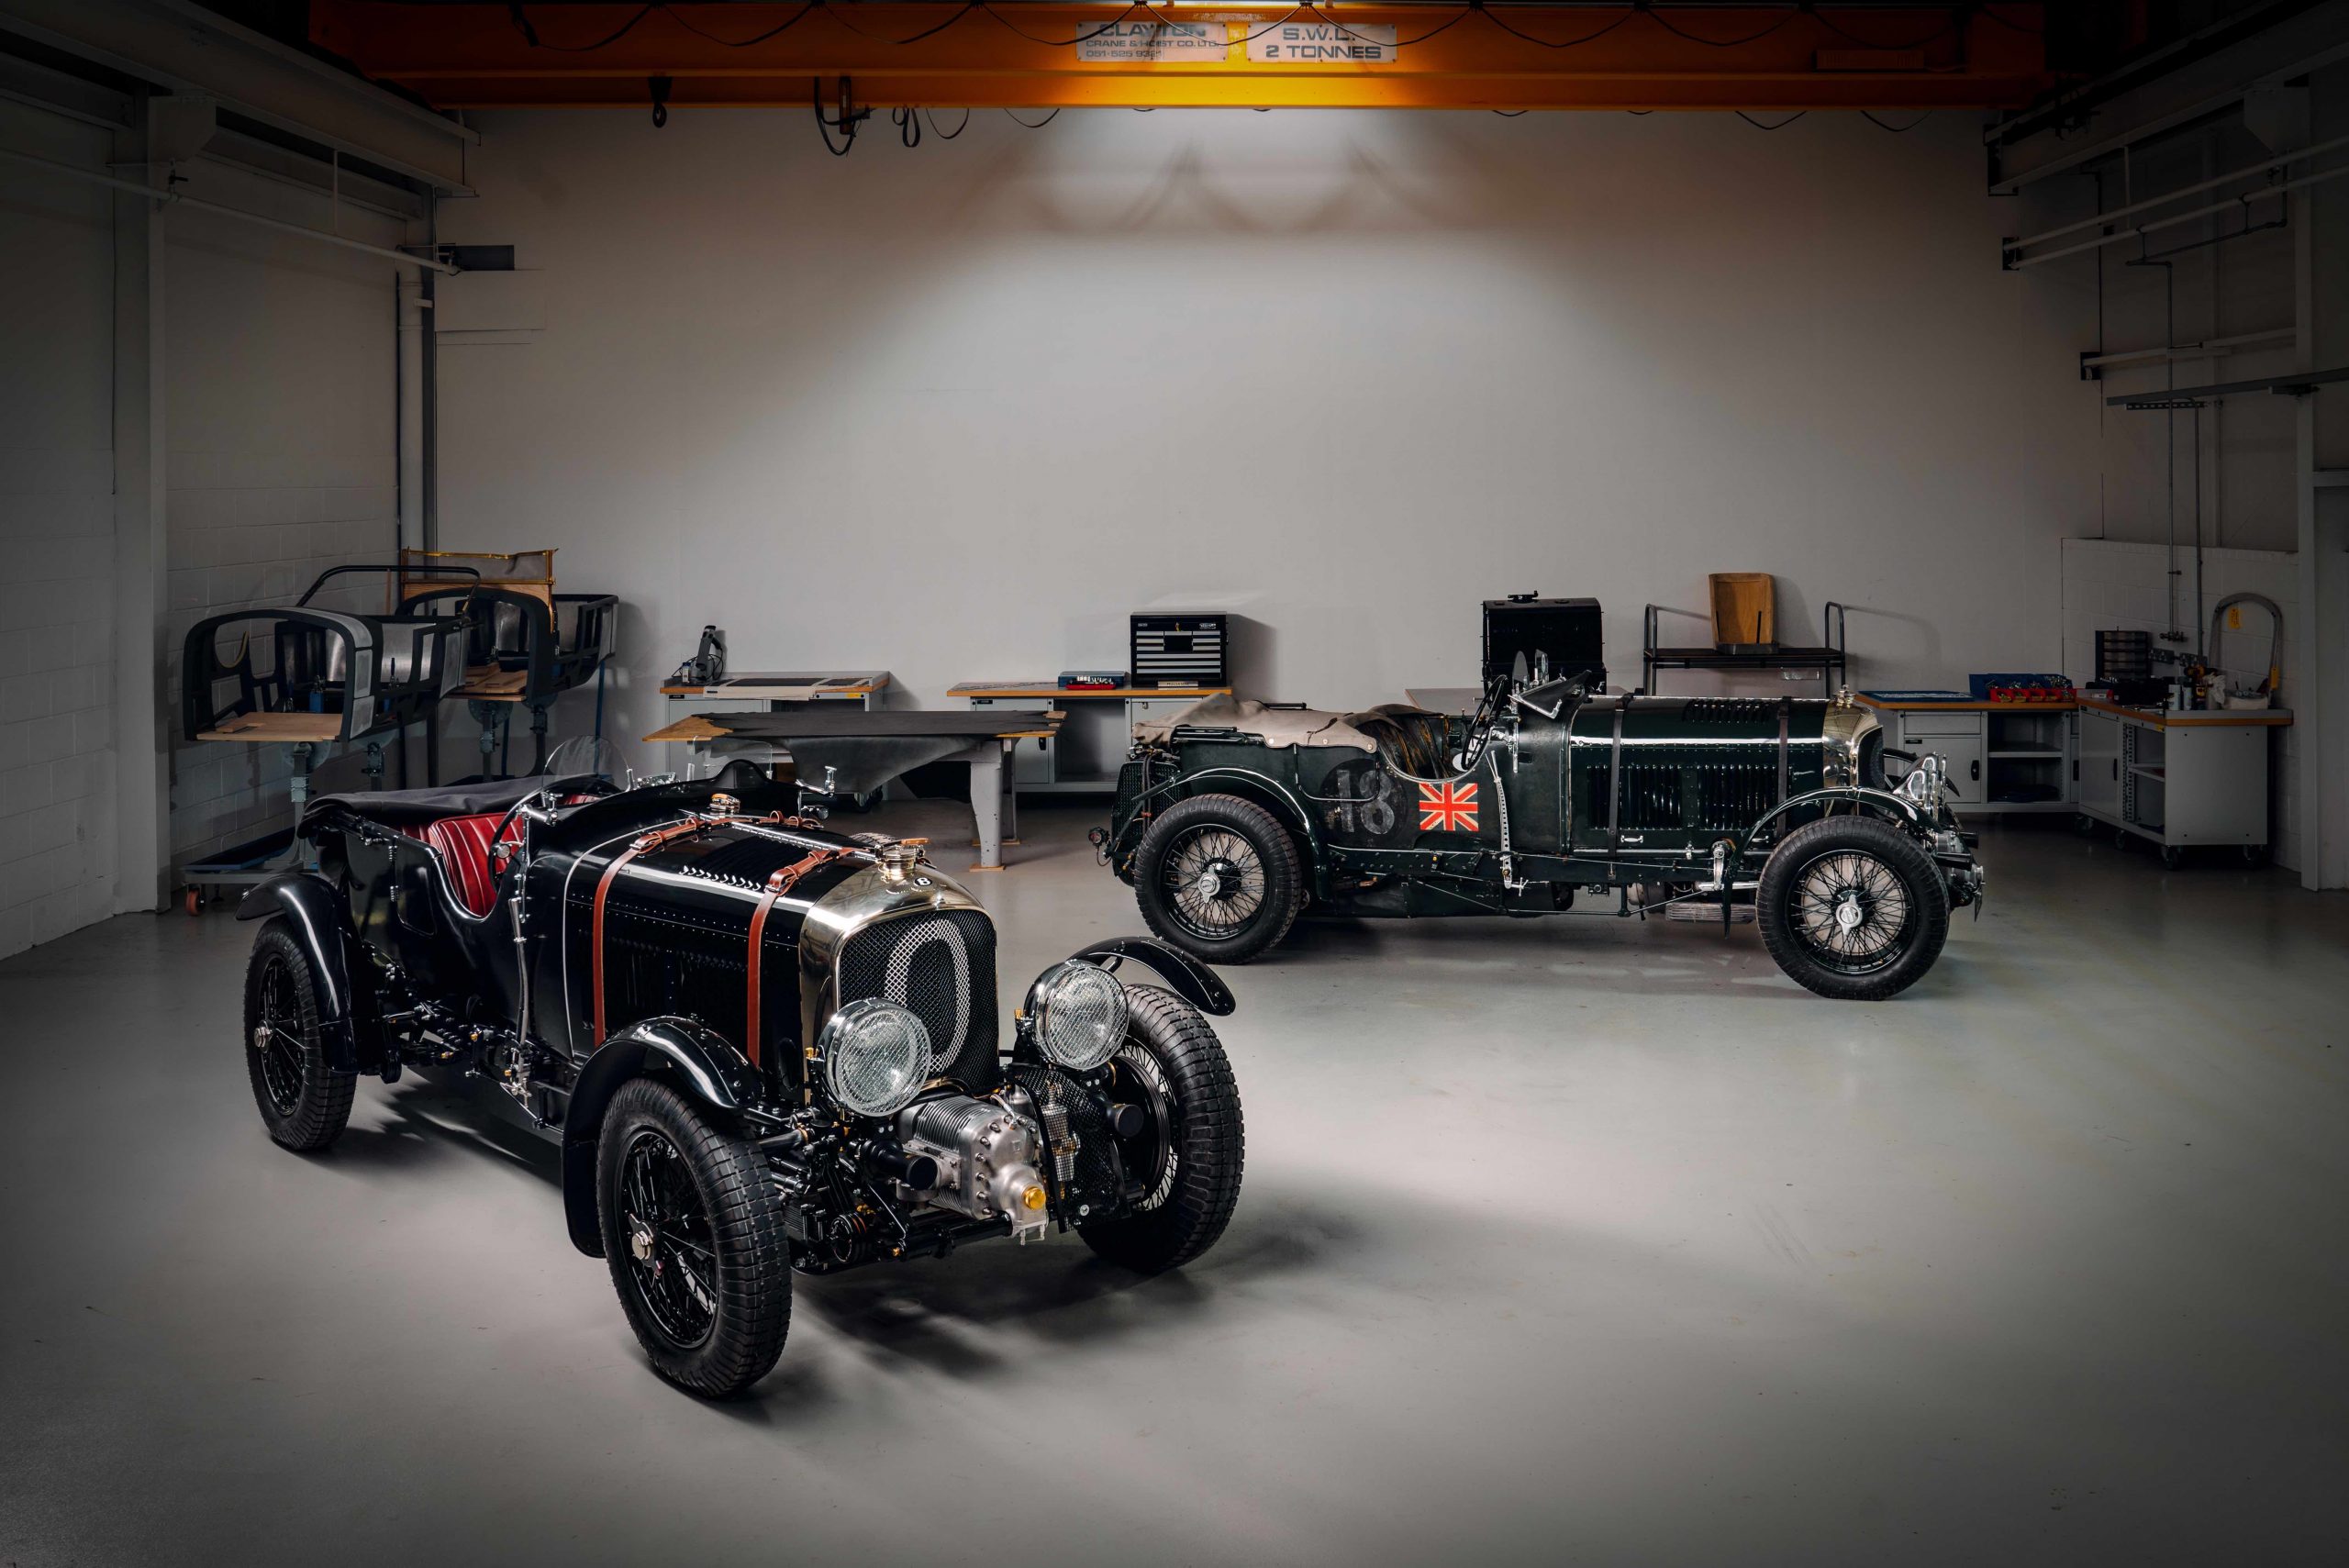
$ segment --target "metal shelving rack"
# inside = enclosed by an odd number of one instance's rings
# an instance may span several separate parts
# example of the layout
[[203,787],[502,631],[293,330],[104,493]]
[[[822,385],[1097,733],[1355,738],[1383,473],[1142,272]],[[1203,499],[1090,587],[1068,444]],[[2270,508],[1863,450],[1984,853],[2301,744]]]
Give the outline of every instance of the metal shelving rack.
[[1830,600],[1822,609],[1822,642],[1818,645],[1775,644],[1754,651],[1728,651],[1715,646],[1664,646],[1659,643],[1660,614],[1670,613],[1702,619],[1694,613],[1648,604],[1643,613],[1642,690],[1654,693],[1658,671],[1703,669],[1734,671],[1795,670],[1814,669],[1831,673],[1831,690],[1849,683],[1844,606]]

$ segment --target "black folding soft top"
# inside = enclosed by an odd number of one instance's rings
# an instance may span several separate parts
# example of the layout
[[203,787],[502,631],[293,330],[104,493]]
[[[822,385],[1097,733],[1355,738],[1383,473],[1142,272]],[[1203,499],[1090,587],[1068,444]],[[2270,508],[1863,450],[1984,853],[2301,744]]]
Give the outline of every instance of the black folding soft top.
[[582,788],[597,782],[589,776],[561,778],[551,775],[536,775],[508,780],[480,781],[424,788],[357,792],[314,796],[307,804],[302,819],[305,828],[328,807],[340,807],[367,819],[389,826],[418,826],[445,817],[505,812],[521,801],[549,788]]

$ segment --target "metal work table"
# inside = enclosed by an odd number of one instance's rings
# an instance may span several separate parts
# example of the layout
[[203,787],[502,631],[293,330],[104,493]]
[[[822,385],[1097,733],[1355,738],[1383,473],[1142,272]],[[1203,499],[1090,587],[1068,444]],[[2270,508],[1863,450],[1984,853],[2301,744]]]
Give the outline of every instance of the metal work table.
[[1099,704],[1119,704],[1125,722],[1121,733],[1102,723],[1071,728],[1066,736],[1039,739],[1036,745],[1014,748],[1012,788],[1032,794],[1113,794],[1135,723],[1153,718],[1163,718],[1208,696],[1230,694],[1230,686],[1131,686],[1064,688],[1052,681],[1034,682],[968,682],[950,687],[948,695],[965,700],[972,709],[1012,713],[1059,710],[1071,715],[1099,711]]
[[[885,706],[892,677],[888,671],[735,672],[710,683],[665,682],[659,687],[672,722],[691,715],[794,710],[815,703],[846,703],[869,712]],[[669,772],[685,773],[690,748],[672,745],[663,762]]]
[[970,769],[970,791],[979,858],[973,870],[1003,869],[1002,850],[1008,837],[1016,841],[1016,804],[1005,759],[1019,740],[1056,736],[1063,717],[1060,713],[874,710],[827,703],[778,712],[691,715],[644,737],[646,741],[707,751],[790,755],[796,766],[827,773],[835,794],[865,794],[915,766],[932,762],[960,762]]

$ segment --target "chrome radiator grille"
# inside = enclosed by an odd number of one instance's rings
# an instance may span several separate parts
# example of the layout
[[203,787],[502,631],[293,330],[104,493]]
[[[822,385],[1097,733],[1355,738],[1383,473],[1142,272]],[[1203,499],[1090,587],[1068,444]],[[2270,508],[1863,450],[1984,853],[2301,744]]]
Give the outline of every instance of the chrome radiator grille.
[[998,1078],[994,929],[990,919],[979,910],[960,909],[941,911],[924,910],[882,919],[853,932],[843,943],[839,957],[839,998],[841,1004],[874,996],[907,1006],[923,1020],[933,1046],[931,1073],[953,1079],[974,1093],[992,1088]]

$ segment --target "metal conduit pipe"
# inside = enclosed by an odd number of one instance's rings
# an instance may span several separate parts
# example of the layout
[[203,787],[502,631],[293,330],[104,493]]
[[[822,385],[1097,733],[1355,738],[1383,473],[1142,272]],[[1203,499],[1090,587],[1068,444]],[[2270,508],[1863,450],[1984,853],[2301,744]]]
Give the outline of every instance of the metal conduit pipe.
[[2349,135],[2277,155],[2266,161],[2153,197],[2036,234],[2006,241],[2009,250],[2021,250],[2228,184],[2236,181],[2272,172],[2349,144]]
[[2009,242],[2006,247],[2006,270],[2020,270],[2071,255],[2097,250],[2245,206],[2253,201],[2286,194],[2349,174],[2349,163],[2267,187],[2158,221],[2120,230],[2088,240],[2019,260],[2012,255],[2018,242]]
[[62,175],[134,194],[162,204],[182,206],[222,215],[243,222],[328,243],[451,276],[462,270],[452,264],[347,238],[298,224],[267,217],[222,204],[157,189],[150,185],[60,161],[1,148],[0,159],[44,169]]

